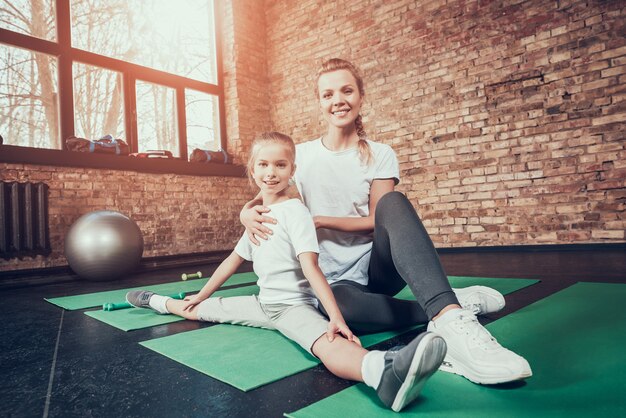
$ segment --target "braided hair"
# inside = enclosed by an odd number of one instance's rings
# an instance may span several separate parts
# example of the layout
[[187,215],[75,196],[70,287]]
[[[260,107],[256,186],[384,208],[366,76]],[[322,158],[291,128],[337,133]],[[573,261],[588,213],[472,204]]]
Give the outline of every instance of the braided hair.
[[[317,99],[319,100],[319,96],[318,83],[319,79],[322,74],[328,73],[340,70],[347,70],[352,74],[356,81],[359,92],[362,97],[365,95],[363,80],[357,68],[351,63],[345,60],[337,58],[333,58],[324,62],[319,69],[317,73],[315,85],[315,94]],[[360,159],[363,164],[370,165],[373,161],[373,155],[370,147],[367,141],[368,137],[362,122],[362,116],[359,114],[355,120],[356,131],[359,138],[358,145]]]

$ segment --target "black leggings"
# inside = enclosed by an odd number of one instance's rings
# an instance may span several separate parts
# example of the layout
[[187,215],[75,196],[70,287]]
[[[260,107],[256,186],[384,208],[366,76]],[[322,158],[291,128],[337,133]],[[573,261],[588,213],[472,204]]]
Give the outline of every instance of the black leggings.
[[[341,280],[331,285],[339,307],[349,327],[354,331],[362,333],[378,332],[427,322],[435,316],[446,306],[459,303],[451,288],[434,246],[412,205],[402,193],[394,191],[384,195],[379,201],[376,208],[372,250],[369,268],[369,282],[366,287],[350,280]],[[417,301],[398,300],[392,297],[408,284]],[[320,303],[320,310],[325,313],[323,308]]]

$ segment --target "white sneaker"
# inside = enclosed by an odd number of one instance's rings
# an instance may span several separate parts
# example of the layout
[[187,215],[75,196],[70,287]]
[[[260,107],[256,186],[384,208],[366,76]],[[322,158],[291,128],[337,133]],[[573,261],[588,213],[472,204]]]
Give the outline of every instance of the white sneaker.
[[475,285],[464,288],[454,288],[453,290],[457,297],[462,308],[472,311],[476,315],[482,315],[497,312],[503,309],[505,305],[505,300],[503,295],[496,290],[488,287]]
[[464,309],[456,309],[447,312],[435,321],[429,321],[428,331],[436,332],[445,339],[447,346],[447,353],[441,366],[440,370],[460,375],[475,383],[482,384],[498,384],[527,378],[533,375],[528,363],[524,358],[501,346],[495,339],[477,320],[473,313]]

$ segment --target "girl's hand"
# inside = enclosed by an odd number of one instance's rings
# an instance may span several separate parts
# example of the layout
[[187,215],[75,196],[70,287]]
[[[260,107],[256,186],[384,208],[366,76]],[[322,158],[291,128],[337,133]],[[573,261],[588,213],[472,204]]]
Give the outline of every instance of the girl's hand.
[[262,214],[270,212],[270,209],[261,205],[257,205],[249,208],[245,206],[240,213],[240,220],[243,225],[250,240],[255,245],[261,245],[257,238],[258,237],[264,240],[268,240],[268,235],[272,235],[272,231],[262,224],[265,223],[275,224],[277,223],[275,219]]
[[343,320],[331,319],[329,321],[327,335],[328,341],[332,342],[335,338],[335,334],[340,334],[344,336],[348,341],[352,341],[361,346],[361,343],[358,337],[354,335],[347,325]]
[[185,304],[183,306],[183,311],[190,311],[197,305],[201,302],[207,298],[205,298],[201,297],[196,294],[196,295],[185,297],[184,300]]

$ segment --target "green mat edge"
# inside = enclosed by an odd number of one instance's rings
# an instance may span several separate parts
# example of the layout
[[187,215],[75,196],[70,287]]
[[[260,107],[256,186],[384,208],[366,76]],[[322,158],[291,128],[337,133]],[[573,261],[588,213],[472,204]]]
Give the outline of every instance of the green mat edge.
[[[108,302],[117,303],[124,302],[121,300],[104,300],[100,303],[81,304],[76,306],[70,303],[64,303],[65,301],[83,297],[92,297],[98,294],[113,292],[126,292],[134,290],[150,290],[155,287],[159,286],[172,285],[179,283],[184,286],[189,286],[190,283],[198,283],[197,289],[191,290],[187,290],[187,293],[199,291],[202,287],[211,277],[206,278],[194,279],[186,281],[181,280],[173,282],[151,284],[134,287],[108,290],[99,292],[93,292],[75,295],[71,295],[48,298],[44,298],[45,301],[50,303],[65,310],[71,311],[94,308]],[[232,286],[255,284],[258,278],[253,272],[234,273],[224,284],[221,288],[228,288]]]
[[[92,318],[115,328],[126,332],[141,329],[178,322],[186,320],[185,318],[170,314],[171,315],[162,315],[148,310],[147,312],[151,314],[149,318],[153,318],[155,322],[147,325],[143,325],[139,326],[135,325],[127,326],[120,325],[114,320],[107,320],[106,316],[108,312],[101,309],[97,309],[95,310],[85,311],[84,314]],[[243,285],[243,286],[220,289],[215,292],[211,297],[228,297],[254,294],[258,293],[258,287],[254,284]],[[136,310],[145,308],[127,308],[123,311]],[[257,293],[248,292],[247,290],[252,290]]]
[[[151,343],[170,336],[166,336],[144,341],[138,343],[140,345],[184,366],[194,370],[206,376],[227,384],[244,392],[248,392],[287,377],[292,376],[301,372],[308,370],[321,364],[320,360],[316,358],[310,358],[308,365],[295,369],[288,373],[283,375],[278,379],[268,382],[264,382],[242,386],[228,378],[218,377],[208,374],[200,368],[184,363],[173,358],[162,350],[151,346]],[[374,341],[368,344],[362,344],[366,348],[396,337],[401,336],[414,330],[420,328],[425,327],[425,325],[421,324],[399,330],[384,332],[376,334],[367,334],[374,335],[393,333],[391,337],[380,337]],[[215,325],[201,329],[183,332],[187,333],[205,331],[210,328],[224,326],[233,326],[229,324],[222,324],[216,323]],[[177,335],[184,333],[174,334]]]
[[[184,366],[188,367],[214,379],[228,384],[242,391],[247,392],[278,380],[278,379],[268,382],[241,387],[232,383],[227,379],[215,377],[196,367],[191,366],[175,359],[169,356],[162,351],[150,346],[150,342],[155,342],[159,340],[166,339],[172,336],[166,336],[139,342],[139,344]],[[414,330],[425,326],[425,324],[421,324],[402,329],[372,334],[367,334],[360,337],[364,347],[370,347],[388,340],[392,338],[398,337]],[[449,276],[449,279],[481,279],[504,280],[513,280],[526,282],[526,284],[506,294],[510,294],[536,284],[542,281],[538,279],[516,278],[500,278],[469,276]],[[315,363],[307,367],[296,370],[292,373],[282,376],[281,379],[291,376],[321,364],[319,360],[315,359]],[[217,324],[199,330],[187,331],[186,333],[199,331],[208,329],[214,326],[233,326],[228,324]],[[391,334],[387,337],[381,338],[377,335]],[[368,342],[368,337],[375,340],[372,342]],[[172,335],[176,336],[184,333]]]
[[[347,391],[353,391],[356,386],[364,387],[364,383],[359,382],[355,382],[355,384],[331,395],[321,399],[295,411],[283,413],[283,416],[289,418],[307,418],[315,415],[319,411],[307,409],[311,408],[327,399]],[[600,282],[595,282],[577,281],[577,282],[534,302],[513,313],[515,313],[527,308],[532,308],[532,306],[560,293],[581,284],[590,285],[619,285],[626,286],[626,283]],[[508,315],[492,322],[488,325],[495,323],[499,320],[507,318]],[[374,395],[369,397],[373,399]],[[303,415],[298,413],[303,412]],[[395,413],[396,415],[401,413]]]

